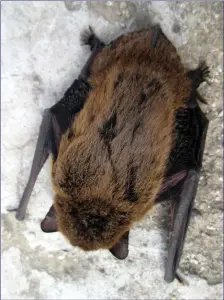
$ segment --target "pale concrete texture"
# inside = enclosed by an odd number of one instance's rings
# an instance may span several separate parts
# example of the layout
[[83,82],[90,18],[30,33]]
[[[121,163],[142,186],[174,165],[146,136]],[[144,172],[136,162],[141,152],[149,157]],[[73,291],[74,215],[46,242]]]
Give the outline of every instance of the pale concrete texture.
[[[205,299],[222,299],[222,236],[223,212],[222,189],[222,120],[223,116],[222,103],[222,58],[222,25],[222,2],[207,3],[203,2],[178,3],[174,2],[101,2],[97,1],[87,2],[62,1],[58,2],[20,2],[2,2],[2,95],[2,197],[1,201],[2,213],[2,299]],[[202,107],[210,121],[201,180],[197,195],[193,217],[190,225],[180,266],[189,282],[189,286],[183,286],[177,281],[167,285],[163,280],[166,251],[166,241],[169,217],[167,205],[160,205],[155,209],[131,232],[129,257],[124,261],[117,261],[108,251],[100,251],[87,254],[77,248],[72,248],[59,233],[45,234],[40,229],[40,222],[52,203],[53,194],[50,183],[50,161],[46,164],[37,181],[31,199],[26,220],[22,222],[17,222],[13,213],[9,214],[5,208],[17,206],[29,174],[41,117],[43,110],[59,100],[66,89],[78,75],[84,63],[90,54],[88,47],[81,46],[79,40],[80,32],[91,24],[97,34],[106,42],[122,33],[146,26],[159,21],[164,32],[177,47],[184,63],[188,67],[195,67],[201,58],[205,58],[211,70],[211,86],[204,84],[200,89],[210,105]]]

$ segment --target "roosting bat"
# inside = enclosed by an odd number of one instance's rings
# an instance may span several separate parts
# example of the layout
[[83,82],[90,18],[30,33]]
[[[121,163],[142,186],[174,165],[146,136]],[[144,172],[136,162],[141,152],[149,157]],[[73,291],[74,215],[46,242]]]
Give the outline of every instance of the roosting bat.
[[92,53],[78,78],[66,92],[60,101],[45,111],[40,130],[30,176],[16,214],[17,220],[23,220],[31,193],[38,175],[49,155],[53,156],[52,173],[52,182],[55,193],[54,202],[40,226],[44,232],[60,231],[72,244],[86,250],[109,249],[113,255],[119,259],[125,259],[128,254],[128,240],[129,232],[136,222],[141,220],[154,205],[162,201],[172,200],[170,239],[165,275],[165,281],[173,282],[179,262],[198,184],[207,129],[208,121],[199,106],[197,100],[204,102],[203,98],[198,94],[197,89],[210,73],[205,63],[201,63],[195,70],[185,70],[175,48],[165,36],[158,25],[154,27],[123,35],[106,46],[91,30],[82,36],[84,43],[90,46]]

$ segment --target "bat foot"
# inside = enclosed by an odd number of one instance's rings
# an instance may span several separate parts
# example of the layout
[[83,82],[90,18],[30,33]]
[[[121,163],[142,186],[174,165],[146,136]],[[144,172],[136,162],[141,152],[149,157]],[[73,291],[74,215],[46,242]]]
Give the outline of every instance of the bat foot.
[[5,209],[9,212],[14,212],[18,210],[18,208],[7,208]]
[[201,61],[198,68],[197,67],[198,74],[199,72],[199,77],[201,81],[201,83],[205,81],[208,82],[208,79],[211,78],[210,73],[209,67],[207,65],[205,61]]
[[83,45],[89,45],[92,52],[94,50],[92,49],[100,48],[105,45],[95,34],[91,26],[89,26],[89,28],[85,30],[81,33],[81,37],[80,37],[82,46]]
[[105,43],[103,42],[95,35],[90,26],[90,30],[88,31],[84,31],[81,35],[81,40],[84,45],[89,45],[92,52],[92,53],[85,65],[81,71],[79,76],[78,79],[82,79],[82,80],[86,81],[88,77],[89,77],[91,73],[90,69],[93,61],[96,55],[105,47]]
[[196,89],[200,86],[200,84],[206,81],[209,85],[209,83],[208,79],[210,78],[210,71],[208,66],[207,65],[205,61],[201,61],[199,65],[196,69],[192,70],[191,70],[187,73],[189,77],[193,82],[194,85]]

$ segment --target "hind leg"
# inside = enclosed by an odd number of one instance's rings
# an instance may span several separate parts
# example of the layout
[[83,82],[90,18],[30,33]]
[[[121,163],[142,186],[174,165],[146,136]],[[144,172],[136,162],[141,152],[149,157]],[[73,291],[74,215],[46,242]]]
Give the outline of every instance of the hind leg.
[[196,69],[188,71],[187,73],[188,77],[192,80],[194,88],[197,89],[200,85],[202,83],[205,81],[207,82],[208,78],[210,77],[210,73],[209,68],[206,64],[205,61],[202,61]]
[[92,51],[97,48],[98,49],[102,49],[105,45],[105,43],[99,39],[95,33],[94,33],[92,28],[90,25],[88,30],[84,30],[81,34],[81,41],[83,45],[89,45],[91,50]]
[[197,100],[204,104],[207,104],[206,100],[197,92],[198,87],[204,82],[206,81],[208,84],[208,78],[210,77],[210,73],[209,68],[203,60],[195,70],[190,70],[187,72],[187,76],[192,80],[192,91],[187,105],[189,108],[193,108],[197,107]]
[[84,79],[89,77],[90,73],[90,67],[96,55],[105,47],[105,43],[100,40],[94,33],[91,27],[89,25],[89,30],[84,30],[82,34],[81,35],[81,40],[84,45],[89,45],[92,52],[92,53],[87,62],[83,68],[80,74],[79,79]]

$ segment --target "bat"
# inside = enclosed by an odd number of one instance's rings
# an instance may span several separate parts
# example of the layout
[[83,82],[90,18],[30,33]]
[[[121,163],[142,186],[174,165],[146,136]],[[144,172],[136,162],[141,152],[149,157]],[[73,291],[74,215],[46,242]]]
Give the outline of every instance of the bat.
[[164,201],[171,201],[171,217],[168,252],[164,278],[166,282],[172,282],[176,276],[198,185],[208,125],[208,121],[197,102],[207,103],[196,90],[209,76],[209,69],[204,61],[195,70],[186,70],[182,64],[176,49],[163,33],[159,25],[148,28],[122,35],[108,44],[101,41],[91,28],[81,35],[82,43],[90,46],[91,54],[79,76],[65,93],[63,98],[52,107],[45,110],[40,128],[29,179],[16,212],[17,220],[24,220],[28,203],[38,175],[50,154],[53,160],[51,174],[55,197],[52,205],[41,223],[41,229],[45,232],[61,232],[73,246],[77,246],[86,251],[101,249],[108,249],[117,259],[125,259],[128,255],[129,233],[132,227],[145,216],[153,206]]

